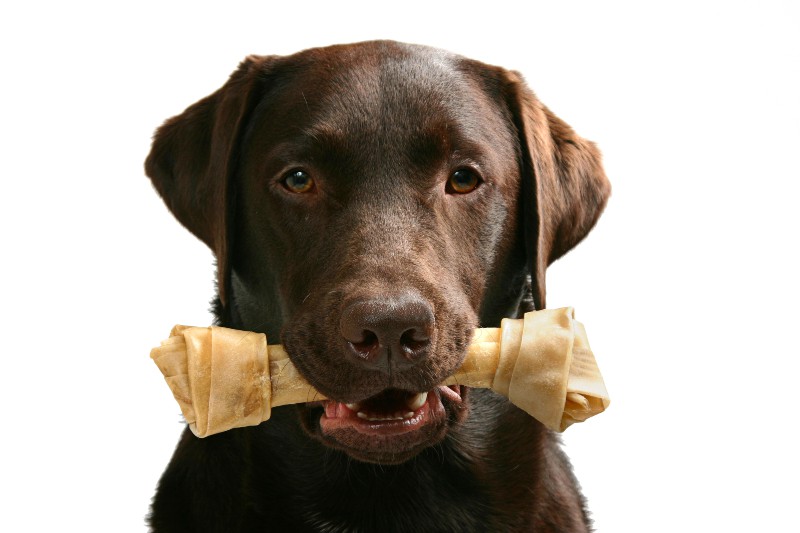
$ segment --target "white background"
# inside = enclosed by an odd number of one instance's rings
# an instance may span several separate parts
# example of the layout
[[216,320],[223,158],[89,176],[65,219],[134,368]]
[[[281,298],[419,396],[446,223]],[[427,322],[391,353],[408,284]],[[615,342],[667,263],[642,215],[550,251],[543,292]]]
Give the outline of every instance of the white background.
[[211,254],[170,216],[142,172],[153,128],[221,85],[245,54],[288,54],[310,46],[384,38],[429,44],[523,72],[541,99],[584,136],[599,143],[615,191],[604,215],[588,240],[549,270],[549,307],[573,305],[587,329],[613,400],[608,412],[566,432],[564,440],[601,532],[744,531],[798,531],[798,339],[798,200],[800,172],[800,13],[796,2],[576,2],[514,3],[497,0],[473,6],[462,2],[289,2],[281,9],[257,3],[162,2],[158,3],[6,2],[0,10],[0,107],[3,339],[0,373],[2,531],[142,531],[149,500],[181,430],[178,408],[148,354],[174,323],[208,325],[213,273]]

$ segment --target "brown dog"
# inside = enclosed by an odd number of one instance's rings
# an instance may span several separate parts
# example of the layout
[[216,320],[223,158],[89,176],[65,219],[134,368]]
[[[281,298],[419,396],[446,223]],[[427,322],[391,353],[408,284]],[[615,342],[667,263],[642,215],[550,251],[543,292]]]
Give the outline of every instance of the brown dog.
[[555,436],[530,417],[491,392],[436,385],[460,365],[473,328],[499,325],[500,319],[545,306],[545,267],[577,244],[596,222],[610,191],[597,150],[541,104],[516,73],[430,48],[382,41],[309,50],[288,57],[250,56],[221,88],[160,127],[145,166],[148,174],[175,217],[216,252],[218,276],[217,323],[279,338],[307,380],[332,400],[275,409],[269,422],[201,439],[186,431],[159,485],[150,519],[154,531],[588,531],[589,523],[577,485]]

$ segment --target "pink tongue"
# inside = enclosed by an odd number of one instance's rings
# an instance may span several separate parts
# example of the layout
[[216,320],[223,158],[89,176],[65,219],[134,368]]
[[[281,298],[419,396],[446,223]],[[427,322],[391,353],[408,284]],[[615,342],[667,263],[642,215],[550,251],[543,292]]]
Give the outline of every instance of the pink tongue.
[[328,400],[323,402],[325,411],[326,417],[331,419],[336,418],[341,418],[354,415],[354,413],[347,408],[344,404],[340,402],[332,401]]
[[438,387],[441,397],[450,399],[451,401],[458,402],[462,400],[461,396],[457,390],[458,386],[456,385],[450,386],[446,386],[442,385]]

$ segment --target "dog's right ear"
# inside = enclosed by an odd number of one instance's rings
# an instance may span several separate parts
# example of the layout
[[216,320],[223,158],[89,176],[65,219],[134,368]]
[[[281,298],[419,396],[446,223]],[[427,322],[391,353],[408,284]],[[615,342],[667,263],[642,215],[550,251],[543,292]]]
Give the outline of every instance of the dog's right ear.
[[178,220],[213,251],[217,260],[217,275],[219,296],[223,306],[227,305],[229,279],[232,218],[231,176],[235,172],[237,148],[248,117],[255,106],[272,57],[268,56],[249,56],[242,62],[223,87],[188,108],[181,114],[167,120],[155,133],[151,150],[145,162],[145,170],[165,203]]

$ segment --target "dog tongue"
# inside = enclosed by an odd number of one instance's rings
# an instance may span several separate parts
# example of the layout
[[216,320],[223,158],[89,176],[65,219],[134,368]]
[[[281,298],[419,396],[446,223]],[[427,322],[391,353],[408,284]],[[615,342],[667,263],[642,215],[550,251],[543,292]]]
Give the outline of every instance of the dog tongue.
[[460,386],[456,385],[452,385],[448,386],[439,386],[438,389],[440,394],[443,398],[447,398],[454,402],[460,403],[462,399],[460,392]]
[[330,419],[338,418],[342,418],[348,416],[352,412],[346,407],[344,403],[329,400],[323,402],[326,417]]

